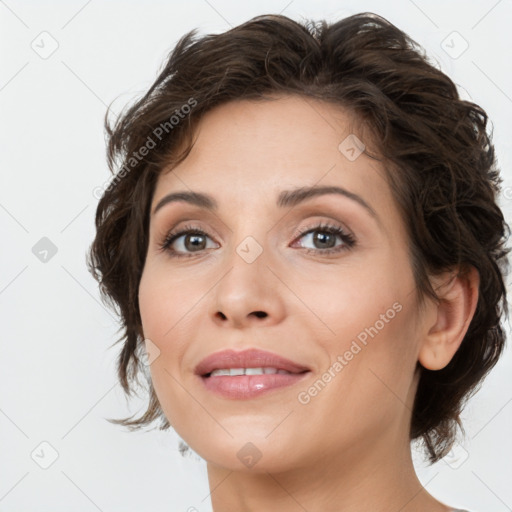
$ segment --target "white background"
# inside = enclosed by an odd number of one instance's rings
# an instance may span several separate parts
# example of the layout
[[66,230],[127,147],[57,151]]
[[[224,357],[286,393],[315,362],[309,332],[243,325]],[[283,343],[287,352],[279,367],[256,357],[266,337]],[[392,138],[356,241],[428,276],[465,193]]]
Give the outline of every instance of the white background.
[[[0,374],[0,511],[102,512],[211,510],[205,463],[194,455],[183,458],[178,451],[178,438],[173,431],[128,432],[106,421],[143,410],[144,399],[127,403],[115,378],[117,320],[101,304],[96,284],[85,266],[85,254],[94,236],[93,219],[97,200],[91,191],[108,180],[103,133],[103,118],[107,105],[116,99],[114,111],[150,86],[169,51],[183,34],[197,26],[201,34],[222,32],[261,13],[282,13],[298,20],[306,18],[335,20],[357,12],[372,11],[382,15],[416,39],[453,79],[464,96],[483,106],[494,124],[494,140],[506,187],[512,185],[511,160],[512,73],[510,68],[512,5],[511,0],[453,1],[398,0],[392,1],[265,1],[237,3],[232,0],[148,1],[99,1],[36,2],[0,0],[0,181],[0,289],[1,341]],[[507,353],[463,412],[467,438],[452,459],[428,467],[416,456],[417,473],[429,492],[447,504],[479,512],[503,512],[512,510],[512,372],[510,344]],[[42,237],[50,238],[58,252],[44,263],[31,250]],[[58,44],[57,51],[43,60],[30,45],[51,49],[52,37]],[[45,470],[32,459],[50,463],[52,450],[43,441],[56,449],[59,458]],[[503,209],[510,220],[512,188],[502,198]],[[443,41],[452,47],[452,57],[444,49]]]

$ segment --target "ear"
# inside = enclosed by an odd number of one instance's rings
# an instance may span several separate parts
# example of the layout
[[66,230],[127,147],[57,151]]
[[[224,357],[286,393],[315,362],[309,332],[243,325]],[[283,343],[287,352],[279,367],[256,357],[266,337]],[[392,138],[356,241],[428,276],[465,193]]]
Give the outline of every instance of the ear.
[[433,279],[433,286],[440,300],[438,304],[432,306],[435,310],[432,316],[434,320],[428,325],[418,357],[419,361],[423,367],[432,370],[439,370],[447,366],[458,349],[469,327],[477,306],[479,285],[480,280],[478,272],[475,267],[470,266],[467,271],[458,275],[451,273],[445,273]]

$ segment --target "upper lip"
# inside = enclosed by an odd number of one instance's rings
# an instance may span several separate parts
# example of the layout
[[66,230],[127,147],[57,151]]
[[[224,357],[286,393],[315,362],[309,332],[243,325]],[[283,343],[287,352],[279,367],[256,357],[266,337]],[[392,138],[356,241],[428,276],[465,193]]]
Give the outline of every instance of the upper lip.
[[292,373],[301,373],[310,369],[305,366],[273,353],[256,349],[248,349],[241,351],[237,351],[229,349],[221,351],[211,354],[202,360],[195,368],[195,373],[202,376],[206,375],[217,369],[244,368],[253,368],[268,367],[285,370]]

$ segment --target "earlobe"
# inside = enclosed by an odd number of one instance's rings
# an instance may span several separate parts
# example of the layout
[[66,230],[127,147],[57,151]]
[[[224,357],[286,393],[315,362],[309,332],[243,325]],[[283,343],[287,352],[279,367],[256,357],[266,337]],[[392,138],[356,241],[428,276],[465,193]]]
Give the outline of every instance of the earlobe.
[[435,278],[433,284],[440,301],[437,305],[431,305],[435,310],[434,321],[425,326],[425,332],[418,358],[421,365],[429,370],[439,370],[447,366],[457,351],[468,329],[475,312],[478,300],[479,280],[479,274],[475,267],[470,266],[467,271],[459,275],[451,273],[446,273]]

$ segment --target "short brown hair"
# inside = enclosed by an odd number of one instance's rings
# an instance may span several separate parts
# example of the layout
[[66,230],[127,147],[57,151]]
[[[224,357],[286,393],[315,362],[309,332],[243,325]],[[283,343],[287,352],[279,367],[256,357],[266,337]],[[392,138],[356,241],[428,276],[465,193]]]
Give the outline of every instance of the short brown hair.
[[[474,103],[460,99],[453,81],[430,63],[419,45],[390,22],[372,13],[361,13],[328,25],[325,21],[299,23],[281,15],[261,15],[224,33],[198,37],[194,29],[180,39],[152,87],[111,125],[106,114],[105,125],[108,138],[108,163],[112,172],[117,174],[99,201],[96,216],[97,233],[89,254],[88,268],[99,282],[103,300],[118,308],[122,323],[122,348],[118,361],[118,378],[128,396],[142,367],[138,351],[144,341],[138,302],[138,289],[148,247],[149,209],[158,177],[163,168],[182,161],[190,150],[195,127],[205,112],[231,100],[264,99],[276,94],[299,95],[345,107],[371,136],[377,158],[385,162],[390,186],[407,226],[412,266],[419,296],[437,298],[428,278],[445,270],[475,267],[481,276],[477,309],[459,350],[446,367],[435,372],[422,368],[411,419],[410,440],[422,439],[431,463],[446,455],[455,440],[462,407],[497,362],[503,350],[506,337],[500,321],[503,312],[508,313],[504,277],[508,262],[506,243],[508,228],[496,201],[501,185],[485,111]],[[139,419],[112,420],[134,430],[161,418],[161,430],[169,427],[150,382],[150,401],[146,411]],[[141,147],[152,147],[139,159]]]

